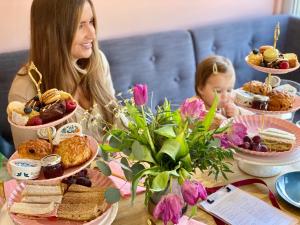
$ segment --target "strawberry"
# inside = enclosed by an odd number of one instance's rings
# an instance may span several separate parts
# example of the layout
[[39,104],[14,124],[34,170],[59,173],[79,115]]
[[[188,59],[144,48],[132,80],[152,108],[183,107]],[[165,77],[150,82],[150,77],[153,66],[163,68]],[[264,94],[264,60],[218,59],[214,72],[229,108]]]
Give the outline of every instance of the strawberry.
[[34,126],[43,124],[42,120],[38,114],[37,116],[35,116],[31,118],[28,120],[26,125],[29,126]]
[[71,99],[67,99],[66,101],[65,99],[66,107],[66,112],[68,113],[73,111],[76,107],[76,102]]
[[287,61],[283,61],[279,64],[279,68],[282,69],[288,69],[289,67],[289,63]]

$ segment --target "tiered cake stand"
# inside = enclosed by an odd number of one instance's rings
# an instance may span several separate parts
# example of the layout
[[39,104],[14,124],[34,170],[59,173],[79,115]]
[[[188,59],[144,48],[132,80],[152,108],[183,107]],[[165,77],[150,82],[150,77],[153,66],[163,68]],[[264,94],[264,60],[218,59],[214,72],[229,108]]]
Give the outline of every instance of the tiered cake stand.
[[[116,216],[118,209],[118,203],[115,203],[108,208],[104,213],[95,219],[86,223],[66,220],[59,220],[39,219],[29,218],[13,214],[9,214],[12,220],[17,224],[23,225],[32,224],[43,224],[76,225],[96,225],[103,224],[107,225],[112,223]],[[88,135],[88,140],[92,151],[92,155],[89,160],[81,165],[65,169],[63,175],[61,176],[50,179],[46,179],[41,172],[38,178],[34,180],[30,180],[30,183],[41,184],[49,184],[58,182],[64,178],[68,177],[77,173],[83,169],[88,167],[96,157],[99,151],[99,147],[97,141],[92,137]],[[52,138],[50,132],[50,128],[64,122],[72,116],[78,108],[78,103],[77,107],[70,113],[66,115],[60,119],[46,124],[34,126],[21,126],[17,125],[11,121],[8,116],[8,120],[11,125],[20,129],[28,130],[32,130],[47,129],[49,141],[52,145]],[[90,170],[92,171],[90,178],[96,186],[103,187],[109,187],[114,185],[110,179],[99,172],[94,170]],[[29,71],[29,73],[35,85],[36,85],[39,98],[41,99],[41,92],[39,87],[41,83],[42,76],[32,62],[31,69],[35,70],[40,76],[40,79],[37,83],[33,78]],[[11,190],[11,196],[9,196],[10,202],[8,205],[13,202],[15,198],[14,193],[18,193],[18,190],[21,190],[20,186],[23,182],[26,183],[26,180],[20,180],[19,186],[16,186],[14,190]],[[9,159],[9,161],[15,159],[20,158],[17,151]],[[11,176],[11,169],[8,161],[7,168]]]
[[[256,115],[251,116],[240,119],[239,118],[236,120],[245,120],[244,122],[248,123],[247,128],[253,129],[266,128],[278,128],[287,131],[296,135],[296,144],[293,150],[286,152],[276,154],[268,154],[270,153],[262,154],[255,154],[253,151],[253,154],[237,150],[233,157],[238,161],[238,165],[241,170],[251,175],[261,177],[269,177],[277,175],[281,172],[283,166],[289,165],[300,161],[300,129],[294,124],[286,120],[278,119],[272,116],[279,116],[285,114],[294,112],[300,109],[300,98],[297,94],[293,106],[290,110],[286,111],[269,111],[259,110],[248,108],[244,108],[255,113]],[[285,74],[293,71],[299,68],[299,62],[296,67],[287,69],[281,69],[269,68],[253,65],[249,63],[246,56],[245,59],[248,65],[254,69],[268,74],[268,80],[270,83],[272,74]],[[280,31],[279,24],[277,24],[274,33],[274,47],[276,50],[276,43],[278,39]]]

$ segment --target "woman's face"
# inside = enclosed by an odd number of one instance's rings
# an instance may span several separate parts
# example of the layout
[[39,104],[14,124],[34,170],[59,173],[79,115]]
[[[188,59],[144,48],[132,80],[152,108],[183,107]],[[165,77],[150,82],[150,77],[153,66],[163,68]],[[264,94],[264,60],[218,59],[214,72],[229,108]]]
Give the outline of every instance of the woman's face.
[[93,41],[94,41],[96,37],[94,23],[94,17],[90,4],[86,1],[84,5],[82,13],[79,24],[72,43],[71,50],[71,55],[74,60],[77,60],[83,58],[88,58],[91,56],[93,47]]
[[218,108],[222,108],[227,103],[231,100],[231,96],[233,88],[234,88],[235,80],[235,76],[230,73],[217,73],[219,74],[214,74],[209,77],[204,87],[198,87],[198,91],[200,94],[202,99],[205,103],[208,108],[212,105],[214,99],[214,95],[216,92],[219,96],[219,103]]

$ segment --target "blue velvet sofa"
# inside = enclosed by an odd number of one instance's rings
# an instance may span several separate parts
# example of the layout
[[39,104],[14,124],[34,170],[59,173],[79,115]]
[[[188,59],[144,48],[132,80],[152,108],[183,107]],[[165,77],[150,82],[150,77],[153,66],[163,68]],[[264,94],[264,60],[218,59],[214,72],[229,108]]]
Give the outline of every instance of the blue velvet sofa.
[[[277,47],[283,52],[293,52],[300,56],[300,18],[283,15],[279,16],[272,16],[261,18],[193,28],[189,30],[180,30],[109,40],[100,41],[100,47],[107,56],[110,66],[113,82],[117,93],[120,92],[126,93],[127,89],[131,87],[136,83],[147,83],[149,91],[153,91],[152,105],[154,106],[161,103],[165,97],[171,100],[174,104],[178,104],[185,98],[194,95],[194,75],[197,63],[209,55],[216,54],[223,55],[231,59],[236,70],[237,78],[236,87],[241,86],[245,82],[253,79],[264,80],[266,75],[256,71],[248,67],[244,59],[251,49],[256,48],[262,45],[273,43],[273,34],[276,23],[280,21],[281,31]],[[19,68],[27,61],[28,50],[0,54],[0,116],[0,151],[7,156],[11,155],[13,151],[10,127],[6,119],[7,94],[13,78]],[[288,79],[300,82],[300,72],[298,71],[286,75],[282,75],[284,79]]]

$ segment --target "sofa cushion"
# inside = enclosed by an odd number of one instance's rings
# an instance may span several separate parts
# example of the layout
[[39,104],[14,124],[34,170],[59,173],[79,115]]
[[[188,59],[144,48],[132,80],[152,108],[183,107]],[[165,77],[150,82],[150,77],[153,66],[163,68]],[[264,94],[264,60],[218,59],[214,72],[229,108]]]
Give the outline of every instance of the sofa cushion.
[[277,48],[284,52],[285,48],[288,24],[288,16],[273,16],[271,17],[265,17],[257,19],[231,23],[213,25],[191,29],[191,32],[195,49],[196,61],[199,62],[210,55],[218,54],[229,58],[232,62],[235,68],[237,77],[236,82],[236,87],[239,87],[246,82],[254,79],[261,80],[265,80],[266,74],[257,71],[249,67],[245,61],[245,58],[252,49],[258,48],[262,45],[273,45],[273,39],[274,29],[278,21],[280,24],[280,35],[277,44]]
[[[28,51],[16,51],[18,52],[4,53],[0,54],[0,105],[1,103],[0,112],[1,115],[0,120],[1,127],[0,130],[0,135],[8,142],[12,144],[12,140],[10,126],[7,120],[6,107],[8,103],[8,93],[13,79],[19,69],[26,63],[28,56]],[[4,146],[8,146],[6,145],[1,145]]]
[[147,83],[149,93],[153,92],[152,106],[154,107],[158,104],[161,104],[165,96],[175,104],[179,104],[183,99],[194,95],[193,84],[194,84],[195,62],[191,37],[188,31],[172,31],[167,32],[110,40],[106,40],[102,42],[100,47],[106,55],[110,65],[113,82],[117,93],[121,92],[126,95],[128,89],[133,87],[135,83]]

